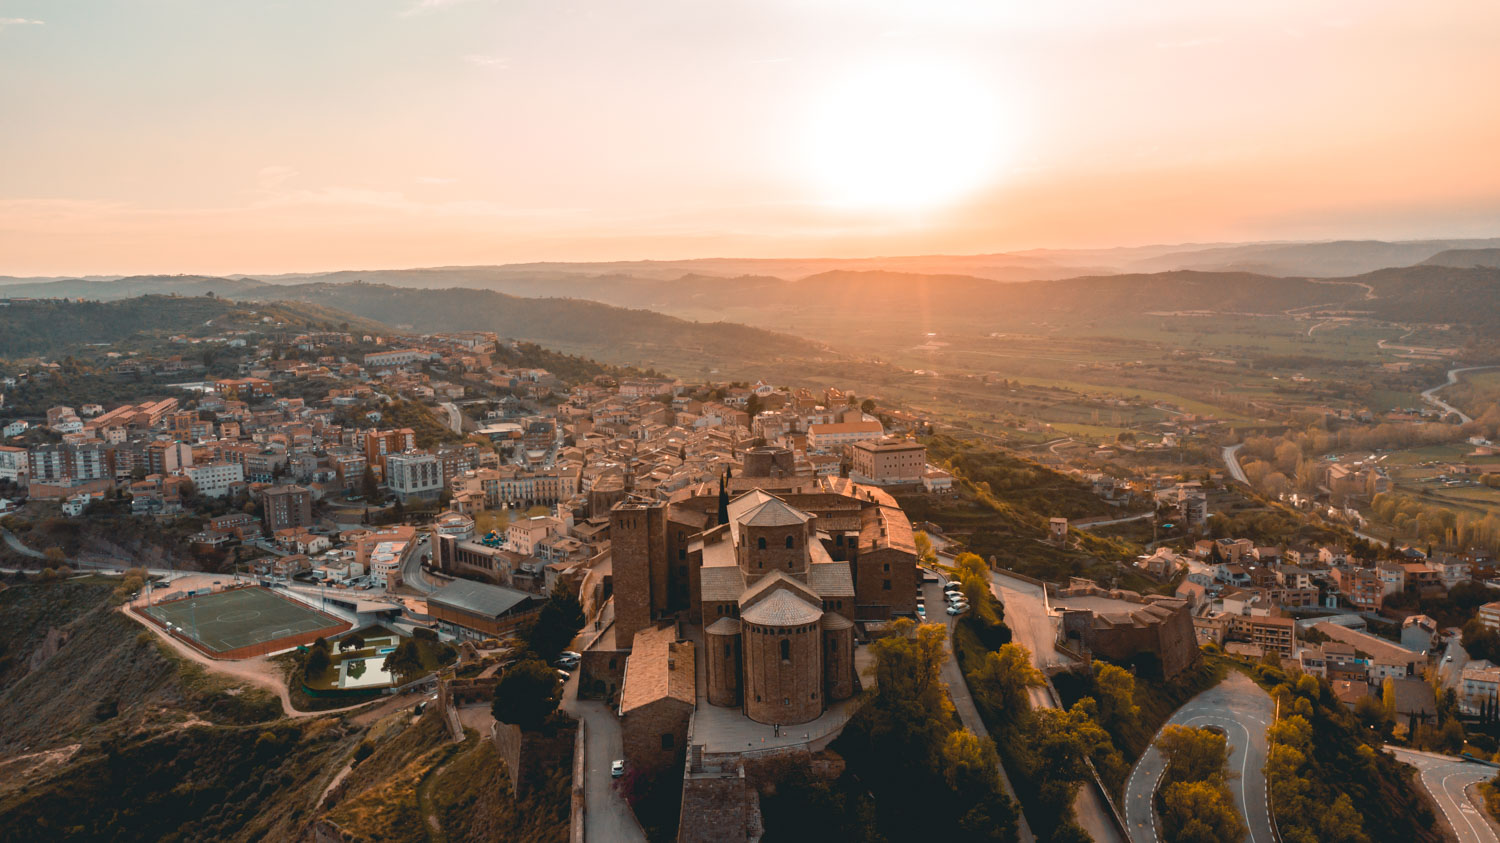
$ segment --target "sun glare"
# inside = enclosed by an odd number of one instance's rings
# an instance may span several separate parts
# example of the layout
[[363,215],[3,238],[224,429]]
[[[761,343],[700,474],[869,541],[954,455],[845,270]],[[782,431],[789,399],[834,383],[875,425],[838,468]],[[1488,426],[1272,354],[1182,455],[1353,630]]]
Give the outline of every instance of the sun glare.
[[920,210],[953,201],[991,181],[1002,157],[996,95],[956,68],[933,63],[881,64],[850,75],[825,93],[811,122],[809,166],[824,198],[837,204],[868,208]]

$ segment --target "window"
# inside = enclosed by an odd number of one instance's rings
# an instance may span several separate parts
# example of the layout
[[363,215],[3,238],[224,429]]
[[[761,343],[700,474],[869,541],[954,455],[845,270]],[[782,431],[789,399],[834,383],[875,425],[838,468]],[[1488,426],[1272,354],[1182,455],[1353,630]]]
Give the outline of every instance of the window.
[[726,642],[723,647],[724,651],[724,656],[726,660],[732,657],[732,646],[730,643]]
[[884,579],[883,582],[883,590],[891,590],[892,586],[892,583],[890,579]]
[[767,549],[767,542],[764,537],[760,537],[757,541],[757,545],[758,549],[763,550]]
[[787,549],[791,549],[795,547],[794,537],[790,535],[786,537],[785,546]]
[[890,571],[890,565],[891,564],[887,563],[883,565],[883,571],[887,573],[891,572]]
[[674,744],[674,736],[670,733],[665,733],[661,735],[661,748],[664,750],[669,750],[673,748]]
[[785,638],[780,641],[781,659],[784,661],[790,661],[790,640]]

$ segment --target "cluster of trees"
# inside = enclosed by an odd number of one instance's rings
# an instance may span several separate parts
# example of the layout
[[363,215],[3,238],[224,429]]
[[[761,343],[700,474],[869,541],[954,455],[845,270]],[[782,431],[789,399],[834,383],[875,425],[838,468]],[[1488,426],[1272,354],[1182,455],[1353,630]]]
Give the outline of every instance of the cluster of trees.
[[[870,810],[878,811],[878,821],[856,823],[864,828],[856,837],[867,838],[866,830],[891,840],[937,837],[963,841],[1014,841],[1018,814],[1016,803],[1005,794],[1000,777],[1000,761],[994,742],[960,727],[940,673],[946,657],[944,628],[937,624],[918,626],[906,618],[893,623],[892,634],[871,643],[875,684],[833,748],[849,759],[850,770],[858,770],[859,784],[875,797],[871,806],[860,808],[871,821]],[[844,808],[839,825],[850,825],[849,811],[861,804],[857,798],[853,804],[823,804],[820,809]],[[913,803],[925,806],[923,811],[908,810]]]
[[1178,725],[1168,725],[1162,729],[1156,744],[1166,761],[1165,772],[1156,798],[1164,829],[1164,838],[1178,843],[1211,843],[1243,837],[1244,827],[1227,786],[1228,744],[1224,734],[1207,729]]
[[1459,511],[1425,503],[1411,496],[1395,493],[1382,493],[1373,498],[1371,511],[1379,521],[1391,527],[1397,537],[1449,547],[1465,548],[1478,546],[1493,549],[1500,549],[1500,518],[1492,514],[1481,517],[1466,511]]
[[1111,692],[1100,699],[1085,696],[1068,709],[1032,708],[1028,691],[1044,683],[1026,648],[1010,642],[990,652],[965,654],[965,676],[980,712],[996,740],[1021,802],[1027,806],[1032,830],[1044,841],[1084,841],[1089,835],[1074,820],[1072,806],[1080,785],[1091,775],[1087,765],[1090,760],[1106,780],[1123,780],[1129,768],[1100,722],[1116,718],[1137,716],[1133,701],[1133,683],[1121,683],[1112,674],[1107,683]]
[[1281,718],[1268,729],[1269,748],[1266,768],[1271,808],[1283,840],[1289,843],[1369,843],[1372,829],[1380,829],[1381,839],[1424,841],[1438,839],[1432,829],[1433,816],[1410,784],[1407,768],[1379,749],[1385,736],[1364,724],[1336,697],[1327,681],[1306,674],[1292,679],[1278,667],[1266,663],[1253,668],[1254,679],[1276,697]]
[[560,725],[555,716],[562,697],[562,684],[551,663],[577,634],[584,624],[585,617],[578,595],[578,583],[568,580],[560,580],[537,616],[522,629],[516,641],[520,648],[517,660],[504,670],[496,686],[491,711],[497,720],[518,725],[525,730],[551,731]]

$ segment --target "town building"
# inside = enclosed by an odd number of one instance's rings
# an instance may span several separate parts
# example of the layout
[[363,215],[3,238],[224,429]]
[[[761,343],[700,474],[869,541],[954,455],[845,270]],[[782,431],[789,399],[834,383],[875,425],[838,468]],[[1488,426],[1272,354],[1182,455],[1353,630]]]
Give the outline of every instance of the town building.
[[927,467],[925,446],[913,440],[890,438],[857,441],[850,449],[851,461],[849,476],[855,482],[882,486],[901,485],[914,485],[922,483]]
[[295,485],[286,485],[266,488],[260,492],[264,511],[264,519],[267,530],[272,533],[289,528],[309,527],[313,525],[312,508],[312,494],[309,489]]

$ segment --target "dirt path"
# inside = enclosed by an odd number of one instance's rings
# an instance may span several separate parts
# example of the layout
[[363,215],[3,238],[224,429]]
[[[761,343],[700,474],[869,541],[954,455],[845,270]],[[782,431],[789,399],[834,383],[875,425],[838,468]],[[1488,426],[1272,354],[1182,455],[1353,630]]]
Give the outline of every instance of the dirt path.
[[[280,700],[285,716],[293,718],[309,717],[351,711],[368,706],[368,702],[342,708],[306,712],[295,709],[291,702],[288,689],[279,667],[266,656],[237,660],[217,660],[209,657],[167,634],[161,628],[139,616],[130,604],[121,607],[121,611],[164,641],[178,654],[203,666],[212,672],[273,690]],[[400,697],[395,697],[394,702],[400,702]]]

